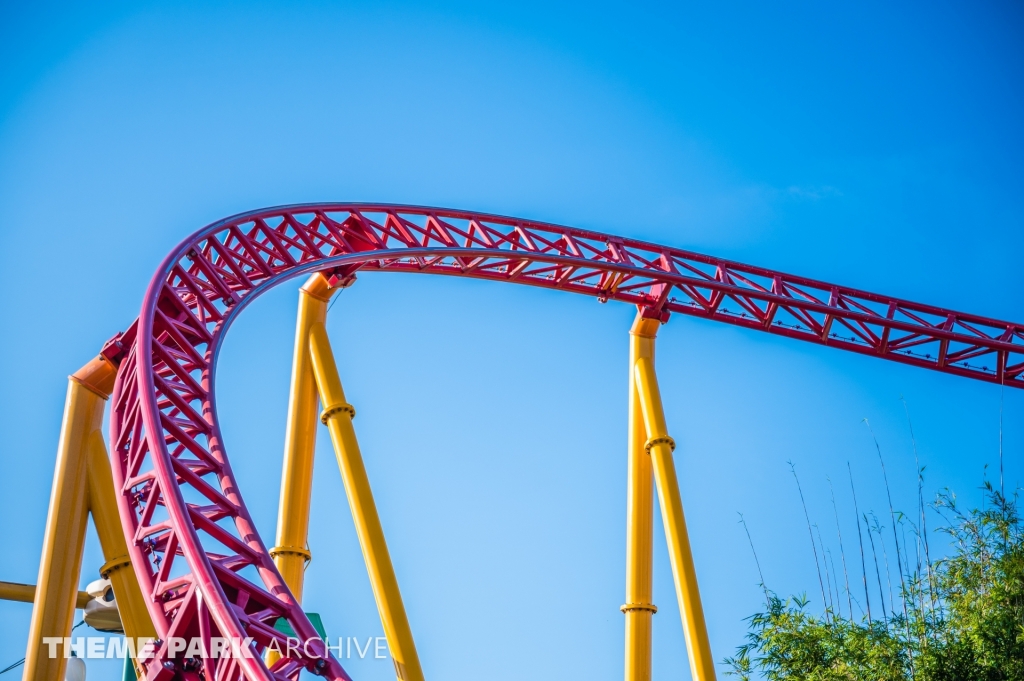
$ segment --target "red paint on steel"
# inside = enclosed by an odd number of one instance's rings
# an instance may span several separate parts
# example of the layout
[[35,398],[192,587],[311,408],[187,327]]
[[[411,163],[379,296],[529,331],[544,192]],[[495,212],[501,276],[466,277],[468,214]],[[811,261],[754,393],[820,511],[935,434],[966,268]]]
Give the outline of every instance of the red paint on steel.
[[273,623],[283,616],[303,640],[317,636],[277,571],[243,503],[221,440],[213,395],[215,361],[226,330],[239,310],[268,288],[304,273],[324,270],[343,280],[357,270],[413,272],[473,277],[557,289],[636,304],[649,316],[665,320],[673,311],[1013,387],[1024,387],[1024,326],[900,300],[662,246],[587,231],[463,211],[371,204],[310,204],[254,211],[217,222],[192,235],[164,260],[149,286],[138,322],[103,352],[123,355],[112,402],[111,453],[121,512],[133,562],[159,636],[251,638],[252,659],[208,660],[195,670],[160,645],[149,667],[150,679],[177,669],[190,679],[201,670],[207,679],[295,679],[302,668],[332,679],[349,679],[340,665],[318,642],[283,658],[269,671],[257,654],[274,641],[283,642]]

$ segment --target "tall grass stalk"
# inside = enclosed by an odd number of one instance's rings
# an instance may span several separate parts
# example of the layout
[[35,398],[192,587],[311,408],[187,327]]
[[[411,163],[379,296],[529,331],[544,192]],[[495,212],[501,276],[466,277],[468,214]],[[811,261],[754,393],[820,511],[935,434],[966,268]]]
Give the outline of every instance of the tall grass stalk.
[[[901,593],[901,600],[908,640],[910,639],[910,620],[906,602],[906,584],[901,557],[901,550],[896,528],[895,514],[883,459],[878,441],[866,417],[864,422],[872,436],[877,451],[885,485],[889,507],[896,552],[897,564],[900,577]],[[913,672],[913,653],[908,644],[908,652],[911,668]]]
[[851,485],[851,490],[855,508],[855,515],[857,522],[859,544],[862,567],[862,576],[865,598],[866,609],[869,626],[872,622],[869,591],[867,581],[865,556],[859,510],[857,502],[852,474],[852,470],[848,461],[848,472]]
[[[795,470],[795,465],[789,460],[789,464],[796,483],[804,512],[815,561],[816,568],[823,602],[823,607],[827,607],[828,601],[825,596],[824,582],[822,578],[820,566],[818,560],[817,548],[815,543],[809,515],[800,483]],[[827,610],[826,611],[826,620],[828,619]]]
[[847,565],[845,558],[845,554],[835,498],[833,485],[830,478],[826,477],[830,488],[831,497],[837,529],[841,556],[841,562],[844,569],[844,579],[845,587],[848,599],[848,606],[851,614],[851,618],[853,617],[852,596],[849,583]]
[[822,563],[824,566],[828,600],[825,605],[834,612],[835,608],[832,598],[833,593],[826,551],[821,536],[820,529],[816,523],[813,527],[818,536],[818,542],[821,552]]
[[[917,608],[917,616],[925,615],[926,610],[921,586],[920,543],[918,540],[917,562],[916,568],[912,573],[908,555],[905,551],[904,558],[909,585],[906,597],[917,597],[916,601],[911,601],[911,609]],[[906,525],[910,524],[913,532],[917,533],[917,528],[900,512],[900,523],[903,546],[907,548],[906,531]],[[924,643],[923,632],[919,631],[918,637],[922,646]],[[908,638],[910,623],[908,618]]]
[[864,518],[867,529],[875,566],[882,609],[883,621],[887,629],[888,627],[885,602],[880,573],[879,565],[877,559],[877,552],[873,540],[872,527],[865,513]]
[[1003,452],[1003,425],[1005,378],[1005,371],[1001,372],[1000,395],[999,424],[999,454],[1000,494],[1005,500],[1004,477]]
[[[830,548],[826,550],[834,578],[835,586],[834,584],[836,599],[836,607],[840,617],[842,619],[841,596],[840,586],[838,578],[838,574],[836,570],[833,556]],[[853,614],[851,609],[850,616],[852,618]]]
[[856,597],[851,595],[852,603],[856,604],[861,613],[862,618],[866,616],[866,612],[864,607],[860,603],[860,602]]
[[887,583],[890,598],[889,603],[889,614],[895,611],[894,593],[892,587],[891,572],[887,557],[887,550],[885,545],[884,536],[882,531],[885,527],[881,525],[873,511],[870,512],[874,525],[870,528],[879,536],[883,559],[883,563],[886,569],[887,576],[886,585]]
[[[909,521],[908,522],[916,539],[915,542],[915,568],[911,582],[912,593],[917,599],[915,605],[919,613],[926,614],[928,609],[925,598],[926,597],[923,574],[924,569],[922,564],[923,556],[922,552],[923,548],[920,527]],[[904,545],[906,546],[906,540],[904,531]]]
[[928,539],[926,512],[926,508],[923,498],[923,475],[924,469],[920,464],[917,445],[908,406],[905,400],[901,394],[901,400],[904,406],[911,438],[917,472],[919,515],[920,530],[918,534],[919,542],[923,545],[924,553],[924,563],[927,569],[929,593],[929,599],[932,610],[936,608],[935,588]]
[[769,594],[755,548],[749,530],[742,513],[738,513],[740,518],[739,522],[743,526],[751,549],[759,575],[761,586],[765,593],[767,599],[769,598]]

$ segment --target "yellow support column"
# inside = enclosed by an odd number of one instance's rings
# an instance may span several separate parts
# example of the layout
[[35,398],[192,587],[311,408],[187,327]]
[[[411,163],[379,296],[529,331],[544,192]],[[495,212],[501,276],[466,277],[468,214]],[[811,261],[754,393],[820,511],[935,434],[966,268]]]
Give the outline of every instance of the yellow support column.
[[87,468],[90,510],[103,552],[105,563],[100,569],[100,576],[110,579],[125,636],[136,640],[143,638],[155,639],[157,635],[128,555],[128,549],[118,510],[110,463],[103,439],[98,431],[94,431],[90,438]]
[[89,433],[102,421],[104,399],[75,380],[70,380],[68,388],[37,582],[37,586],[29,631],[25,667],[23,674],[24,681],[56,681],[64,678],[65,662],[63,645],[58,645],[56,656],[49,658],[43,637],[70,637],[83,552],[88,511],[88,486],[86,474],[86,451]]
[[70,635],[78,591],[87,517],[92,509],[106,562],[100,572],[111,579],[126,635],[135,637],[156,636],[127,554],[127,546],[118,514],[110,467],[102,437],[102,422],[105,402],[113,388],[117,368],[107,359],[99,356],[70,377],[34,603],[23,677],[24,681],[50,681],[63,678],[65,663],[63,645],[59,646],[55,658],[49,658],[43,637],[66,637]]
[[326,331],[322,324],[314,324],[310,332],[310,346],[313,369],[324,410],[320,419],[329,429],[379,612],[399,681],[423,681],[423,675],[392,563],[389,554],[352,423],[354,409],[346,400]]
[[674,441],[668,436],[662,403],[652,359],[640,357],[636,362],[634,371],[648,439],[644,447],[650,454],[667,540],[671,564],[688,652],[692,678],[696,681],[714,681],[716,676],[685,520],[673,457]]
[[[299,604],[302,600],[305,567],[311,556],[308,546],[308,537],[316,432],[318,420],[318,395],[309,350],[309,333],[312,325],[325,323],[330,298],[338,289],[331,289],[325,276],[316,272],[300,289],[287,422],[276,543],[270,552],[281,575]],[[281,656],[275,651],[267,651],[266,662],[270,666]]]
[[661,322],[653,319],[646,319],[638,315],[630,331],[628,454],[627,533],[626,603],[620,608],[625,615],[625,681],[651,681],[652,617],[657,610],[652,601],[653,507],[653,489],[651,460],[644,448],[647,437],[633,368],[639,359],[644,358],[654,361],[655,336]]

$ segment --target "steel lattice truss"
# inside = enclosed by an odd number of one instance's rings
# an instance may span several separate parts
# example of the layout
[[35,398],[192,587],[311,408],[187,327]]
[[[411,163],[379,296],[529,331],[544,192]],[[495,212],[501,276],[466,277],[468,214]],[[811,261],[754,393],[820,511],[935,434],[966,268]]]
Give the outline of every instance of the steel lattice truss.
[[316,633],[278,573],[241,498],[220,435],[213,393],[215,361],[226,330],[237,313],[264,290],[303,273],[323,271],[343,285],[357,270],[413,272],[465,276],[557,289],[636,304],[646,316],[663,319],[677,312],[1014,387],[1024,387],[1024,326],[859,291],[653,244],[581,230],[462,211],[384,205],[316,204],[255,211],[218,222],[196,233],[169,255],[151,281],[138,322],[104,349],[105,355],[121,362],[112,402],[111,453],[122,518],[135,570],[160,637],[253,638],[253,658],[172,662],[161,645],[148,668],[148,678],[265,679],[295,679],[302,668],[332,679],[350,678],[318,641],[281,659],[269,671],[257,655],[275,639],[284,650],[284,636],[273,627],[278,618],[285,618],[300,639],[316,639]]

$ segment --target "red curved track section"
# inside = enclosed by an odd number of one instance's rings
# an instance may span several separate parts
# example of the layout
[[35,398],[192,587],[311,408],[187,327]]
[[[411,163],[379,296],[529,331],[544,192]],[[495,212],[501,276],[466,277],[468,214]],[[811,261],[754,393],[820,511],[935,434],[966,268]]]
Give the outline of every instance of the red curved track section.
[[273,626],[283,617],[302,640],[317,636],[277,571],[240,496],[219,432],[213,390],[216,358],[227,328],[240,310],[263,291],[290,278],[318,270],[343,280],[358,270],[445,274],[540,286],[636,304],[648,316],[666,319],[673,311],[1013,387],[1024,387],[1024,326],[900,300],[657,245],[587,231],[463,211],[371,204],[311,204],[254,211],[217,222],[194,234],[166,258],[150,283],[138,322],[103,352],[121,362],[111,410],[111,454],[121,513],[134,566],[159,636],[251,638],[252,658],[193,661],[172,660],[162,644],[148,667],[148,679],[295,679],[303,668],[331,680],[350,678],[317,640],[267,669],[258,654],[275,639],[284,638]]

